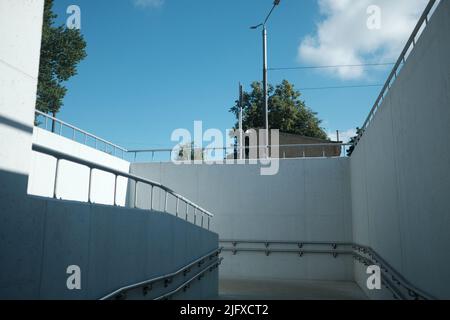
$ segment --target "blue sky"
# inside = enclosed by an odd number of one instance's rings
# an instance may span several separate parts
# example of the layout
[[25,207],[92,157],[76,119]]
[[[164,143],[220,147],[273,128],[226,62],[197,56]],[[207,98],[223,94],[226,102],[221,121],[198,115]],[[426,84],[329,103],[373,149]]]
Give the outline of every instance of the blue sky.
[[[70,0],[56,0],[55,9],[62,24],[68,16],[65,9],[73,3],[81,8],[81,30],[87,42],[88,57],[79,66],[78,74],[67,83],[68,93],[59,118],[97,135],[127,148],[172,147],[175,143],[170,141],[171,132],[179,127],[193,130],[194,120],[202,120],[204,128],[217,128],[224,131],[234,125],[236,119],[228,111],[236,99],[239,81],[247,88],[253,80],[261,80],[261,36],[259,31],[250,30],[249,26],[260,22],[271,7],[272,0]],[[352,64],[394,61],[424,6],[424,0],[284,0],[274,13],[269,24],[269,67],[292,67],[318,65]],[[304,90],[302,97],[323,121],[326,132],[347,131],[361,125],[381,88],[352,88],[354,89]],[[298,88],[376,84],[384,83],[390,67],[371,67],[354,70],[342,69],[328,69],[271,71],[268,78],[273,85],[286,78]],[[367,16],[365,3],[378,3],[386,14],[383,27],[376,36],[365,27]],[[357,2],[360,8],[354,12]]]

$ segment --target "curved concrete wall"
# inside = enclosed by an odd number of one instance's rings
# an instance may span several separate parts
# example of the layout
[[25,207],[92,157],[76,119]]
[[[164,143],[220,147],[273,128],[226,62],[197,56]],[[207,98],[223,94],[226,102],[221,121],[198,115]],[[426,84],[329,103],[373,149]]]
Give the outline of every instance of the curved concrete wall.
[[[450,241],[450,144],[448,140],[450,131],[450,1],[442,1],[408,59],[400,74],[361,140],[351,158],[351,177],[353,224],[353,237],[355,241],[372,247],[417,287],[439,298],[450,298],[450,275],[448,271],[450,263],[450,252],[448,248]],[[360,281],[361,287],[365,289],[365,283]]]

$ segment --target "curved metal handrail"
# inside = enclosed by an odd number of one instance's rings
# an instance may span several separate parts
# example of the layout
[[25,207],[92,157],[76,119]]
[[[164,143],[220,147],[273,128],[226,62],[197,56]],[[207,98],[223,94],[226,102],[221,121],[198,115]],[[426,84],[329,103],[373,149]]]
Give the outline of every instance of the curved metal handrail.
[[211,270],[211,267],[216,267],[220,265],[223,259],[224,258],[219,258],[218,260],[204,267],[203,270],[196,274],[188,280],[173,290],[154,299],[155,300],[162,300],[167,299],[180,291],[189,287],[190,283],[199,278],[205,273],[209,270]]
[[[130,285],[120,288],[109,294],[99,299],[100,300],[108,300],[115,297],[120,295],[128,291],[141,287],[148,286],[154,283],[159,282],[176,277],[197,264],[201,262],[214,256],[218,256],[222,250],[222,248],[219,248],[212,251],[190,263],[186,265],[174,272],[143,281]],[[198,272],[193,278],[194,278],[200,274]],[[212,262],[208,267],[213,264]]]
[[[154,187],[158,188],[173,196],[177,199],[177,205],[179,200],[184,202],[191,207],[195,209],[194,214],[195,216],[197,210],[208,217],[208,229],[209,227],[209,219],[213,217],[213,214],[180,195],[171,189],[157,182],[140,177],[132,174],[117,170],[92,162],[58,151],[36,144],[32,146],[33,151],[49,155],[55,157],[57,160],[57,166],[55,172],[56,173],[54,188],[55,186],[54,198],[56,198],[56,190],[59,160],[64,160],[89,167],[91,171],[95,169],[107,172],[115,175],[116,179],[115,193],[117,188],[117,177],[123,177],[131,180],[149,185],[152,187],[152,193]],[[91,178],[92,174],[90,174],[89,189],[91,184]],[[90,201],[90,191],[89,193],[89,203]],[[166,198],[166,208],[167,206],[167,196]]]
[[[223,243],[231,243],[233,247],[223,247],[223,251],[232,251],[234,254],[240,251],[245,252],[260,252],[268,254],[273,253],[295,253],[301,256],[304,254],[332,254],[335,258],[339,255],[351,255],[360,262],[367,263],[370,265],[379,265],[384,272],[390,276],[390,278],[385,275],[383,280],[390,291],[397,297],[401,299],[407,299],[395,284],[406,290],[411,298],[429,300],[436,300],[435,297],[414,286],[374,250],[370,247],[348,242],[331,242],[309,241],[281,241],[259,240],[235,240],[225,239],[218,242]],[[314,246],[331,246],[333,250],[303,249],[307,245]],[[270,245],[287,245],[298,246],[298,249],[291,249],[271,248]],[[264,245],[264,248],[258,248],[238,247],[238,244],[255,244]],[[341,250],[337,248],[351,246],[353,250]],[[361,255],[361,253],[369,255],[372,259]]]

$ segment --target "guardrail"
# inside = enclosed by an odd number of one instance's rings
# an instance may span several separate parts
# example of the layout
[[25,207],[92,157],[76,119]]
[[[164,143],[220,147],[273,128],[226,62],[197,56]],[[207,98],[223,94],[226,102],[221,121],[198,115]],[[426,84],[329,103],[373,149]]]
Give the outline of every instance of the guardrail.
[[404,65],[411,52],[414,48],[418,39],[422,33],[418,34],[425,29],[429,21],[430,17],[429,15],[437,3],[439,5],[439,1],[434,0],[430,0],[413,31],[393,68],[393,69],[388,77],[386,82],[382,89],[362,127],[360,133],[356,139],[355,146],[357,145],[364,133],[366,129],[367,129],[390,89],[393,84],[397,78],[400,71],[400,67]]
[[[64,134],[64,128],[68,128],[70,131],[70,135],[67,137],[73,140],[84,144],[114,156],[124,159],[125,155],[128,151],[124,148],[98,137],[74,126],[56,118],[35,109],[35,121],[37,126],[42,128],[53,133],[63,136]],[[40,122],[40,118],[44,118],[43,122]],[[77,135],[82,137],[77,140]],[[91,145],[88,143],[91,142]]]
[[210,212],[204,209],[167,187],[159,183],[149,180],[124,172],[113,169],[64,153],[35,144],[33,144],[33,151],[51,156],[57,159],[56,163],[53,198],[57,199],[57,191],[59,167],[60,161],[64,160],[82,165],[88,167],[90,171],[88,188],[88,202],[91,203],[92,177],[93,170],[99,170],[115,175],[114,196],[114,201],[113,203],[116,207],[117,185],[118,177],[123,177],[135,182],[133,207],[138,209],[137,206],[137,188],[139,183],[145,184],[151,187],[150,202],[151,200],[150,210],[153,210],[153,197],[155,188],[162,190],[165,194],[164,212],[167,212],[168,196],[170,195],[176,199],[176,216],[180,218],[180,202],[185,203],[185,219],[188,221],[189,208],[194,209],[194,224],[197,224],[197,212],[201,213],[201,227],[204,227],[204,217],[206,217],[207,228],[209,231],[210,225],[210,219],[214,216]]
[[[231,240],[225,239],[219,241],[223,246],[222,250],[225,252],[230,252],[234,255],[240,252],[248,252],[263,253],[267,256],[273,253],[279,253],[296,254],[302,257],[306,254],[328,254],[336,258],[340,255],[350,255],[357,261],[367,266],[374,265],[378,265],[382,272],[382,284],[392,293],[394,298],[404,300],[408,299],[423,300],[435,300],[436,298],[415,287],[377,253],[370,247],[348,242],[328,242],[294,241],[277,241],[255,240]],[[308,246],[315,247],[329,247],[329,249],[309,249]],[[289,248],[284,247],[280,249],[279,245],[290,246]],[[248,245],[247,247],[240,247],[239,244]]]
[[[177,276],[183,280],[176,288],[162,294],[158,294],[153,300],[164,300],[169,298],[182,290],[187,290],[192,282],[197,279],[201,280],[205,273],[212,271],[220,265],[223,258],[218,257],[222,249],[218,248],[196,260],[188,264],[176,271],[168,274],[140,282],[121,288],[101,298],[100,300],[113,300],[111,299],[123,300],[127,299],[127,293],[141,289],[142,291],[137,294],[144,298],[152,291],[155,284],[160,283],[167,289],[170,284],[174,283],[174,280]],[[191,273],[193,268],[198,268],[197,272],[194,272],[192,276],[185,280],[188,274]]]
[[[258,160],[260,156],[254,158],[249,150],[256,149],[253,153],[257,153],[259,149],[265,149],[267,146],[249,146],[245,147],[233,146],[228,147],[216,148],[188,148],[190,147],[175,149],[166,148],[162,149],[150,149],[128,150],[128,153],[134,155],[134,161],[138,161],[138,155],[143,154],[149,154],[152,156],[148,160],[155,161],[155,156],[159,154],[163,154],[163,159],[174,160],[173,158],[177,158],[179,152],[183,151],[187,156],[183,156],[176,160],[182,161],[203,160],[198,158],[204,158],[206,152],[212,151],[217,152],[222,152],[223,158],[225,160],[233,160],[233,158],[229,158],[229,156],[236,155],[237,159],[234,160],[239,160],[240,149],[243,149],[244,159],[240,160]],[[325,157],[337,157],[346,156],[348,149],[353,145],[349,143],[333,143],[316,144],[300,144],[278,145],[269,146],[271,149],[278,148],[278,155],[277,159],[293,159]],[[209,159],[205,159],[205,161],[213,161]],[[244,156],[247,151],[248,155]]]
[[[156,161],[164,161],[179,160],[183,161],[200,160],[195,158],[200,157],[205,161],[219,161],[216,156],[215,159],[203,159],[206,152],[211,151],[218,152],[223,152],[223,160],[233,160],[235,153],[237,161],[242,148],[244,158],[239,160],[253,161],[259,160],[258,149],[266,149],[266,146],[248,146],[244,147],[234,146],[219,148],[166,148],[152,149],[130,150],[112,143],[56,118],[37,110],[35,112],[35,125],[43,129],[106,153],[123,159],[132,157],[135,162],[139,154],[149,154],[152,156],[146,161],[155,161],[155,155],[163,154],[163,156]],[[278,147],[278,154],[277,159],[293,159],[325,157],[345,157],[349,148],[354,145],[347,143],[331,143],[275,145],[269,147],[273,149]],[[174,159],[181,151],[189,155],[180,159]],[[65,128],[69,128],[69,134],[65,133]],[[193,157],[192,152],[195,154]],[[132,155],[129,157],[125,156]]]

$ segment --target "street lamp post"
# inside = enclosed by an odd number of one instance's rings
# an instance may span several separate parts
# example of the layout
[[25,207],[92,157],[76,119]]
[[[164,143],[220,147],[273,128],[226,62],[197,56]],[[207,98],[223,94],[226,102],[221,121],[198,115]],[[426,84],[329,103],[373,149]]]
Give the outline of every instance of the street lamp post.
[[265,115],[265,126],[266,130],[265,135],[265,141],[266,157],[269,157],[269,122],[268,91],[268,77],[267,54],[267,30],[266,25],[271,15],[275,8],[275,7],[279,5],[281,0],[275,0],[272,8],[263,23],[251,27],[251,29],[257,29],[262,26],[263,51],[263,95]]

